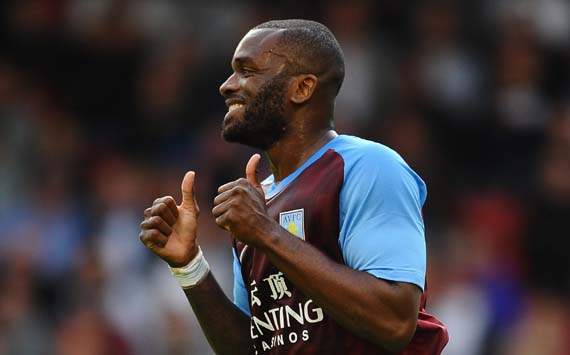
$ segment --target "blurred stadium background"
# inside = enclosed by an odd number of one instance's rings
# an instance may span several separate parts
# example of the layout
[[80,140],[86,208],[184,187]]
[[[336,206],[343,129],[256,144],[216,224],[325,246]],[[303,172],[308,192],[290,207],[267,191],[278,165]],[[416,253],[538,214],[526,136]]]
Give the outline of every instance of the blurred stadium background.
[[250,27],[268,19],[302,17],[323,21],[337,36],[346,54],[347,77],[337,104],[337,130],[377,140],[396,149],[427,181],[429,193],[425,214],[429,252],[429,308],[447,323],[452,337],[445,354],[561,355],[570,352],[570,250],[570,2],[565,0],[397,1],[316,1],[312,2],[141,0],[15,0],[0,4],[0,345],[0,354],[206,354],[211,353],[181,293],[164,265],[139,243],[137,236],[143,209],[161,194],[179,195],[179,184],[185,170],[196,169],[201,209],[200,241],[224,290],[231,292],[230,242],[215,226],[209,213],[217,186],[242,175],[249,149],[223,143],[218,134],[225,107],[217,89],[230,72],[229,62],[236,44]]

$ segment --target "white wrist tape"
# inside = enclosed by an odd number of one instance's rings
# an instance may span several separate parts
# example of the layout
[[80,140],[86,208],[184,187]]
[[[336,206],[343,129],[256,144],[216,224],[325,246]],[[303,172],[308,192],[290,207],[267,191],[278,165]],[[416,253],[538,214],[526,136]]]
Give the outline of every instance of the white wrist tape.
[[178,268],[169,267],[172,274],[180,284],[183,289],[190,288],[199,284],[205,277],[209,272],[210,268],[208,263],[204,257],[201,248],[198,249],[198,254],[185,266]]

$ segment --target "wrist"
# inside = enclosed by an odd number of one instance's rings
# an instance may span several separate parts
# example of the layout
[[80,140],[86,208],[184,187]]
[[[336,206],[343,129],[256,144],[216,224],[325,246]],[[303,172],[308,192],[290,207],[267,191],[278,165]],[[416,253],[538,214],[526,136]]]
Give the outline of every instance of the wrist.
[[177,267],[169,266],[171,273],[175,278],[183,289],[187,289],[196,286],[205,279],[210,270],[209,265],[204,256],[200,248],[201,247],[196,247],[196,251],[194,257],[185,265],[181,267]]
[[186,266],[187,265],[197,256],[200,249],[199,246],[194,246],[196,247],[191,248],[188,254],[188,256],[182,258],[175,261],[169,260],[171,261],[165,260],[165,261],[171,269],[172,268],[181,268]]
[[259,241],[257,247],[264,250],[269,250],[273,249],[275,245],[281,237],[280,235],[283,229],[277,222],[272,219],[268,219],[259,224],[259,235],[257,239]]

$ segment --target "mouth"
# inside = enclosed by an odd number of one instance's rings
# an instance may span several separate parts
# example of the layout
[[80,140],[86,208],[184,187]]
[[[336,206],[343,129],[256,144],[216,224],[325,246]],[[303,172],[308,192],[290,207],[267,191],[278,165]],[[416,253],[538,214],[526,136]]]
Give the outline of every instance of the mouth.
[[244,107],[245,105],[242,103],[233,103],[228,106],[229,112],[231,112]]
[[246,106],[243,100],[236,98],[230,98],[225,101],[227,108],[228,106],[228,110],[224,118],[224,124],[229,124],[229,122],[239,118],[240,117],[241,117]]
[[226,106],[231,110],[242,107],[245,105],[244,100],[240,98],[229,98],[225,100],[225,102]]

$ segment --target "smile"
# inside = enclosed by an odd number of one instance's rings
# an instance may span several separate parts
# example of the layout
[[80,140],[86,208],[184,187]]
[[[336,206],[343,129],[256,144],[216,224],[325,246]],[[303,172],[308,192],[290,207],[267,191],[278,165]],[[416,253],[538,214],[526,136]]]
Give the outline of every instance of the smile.
[[240,108],[244,107],[244,104],[238,103],[236,103],[229,106],[229,111],[233,111]]

